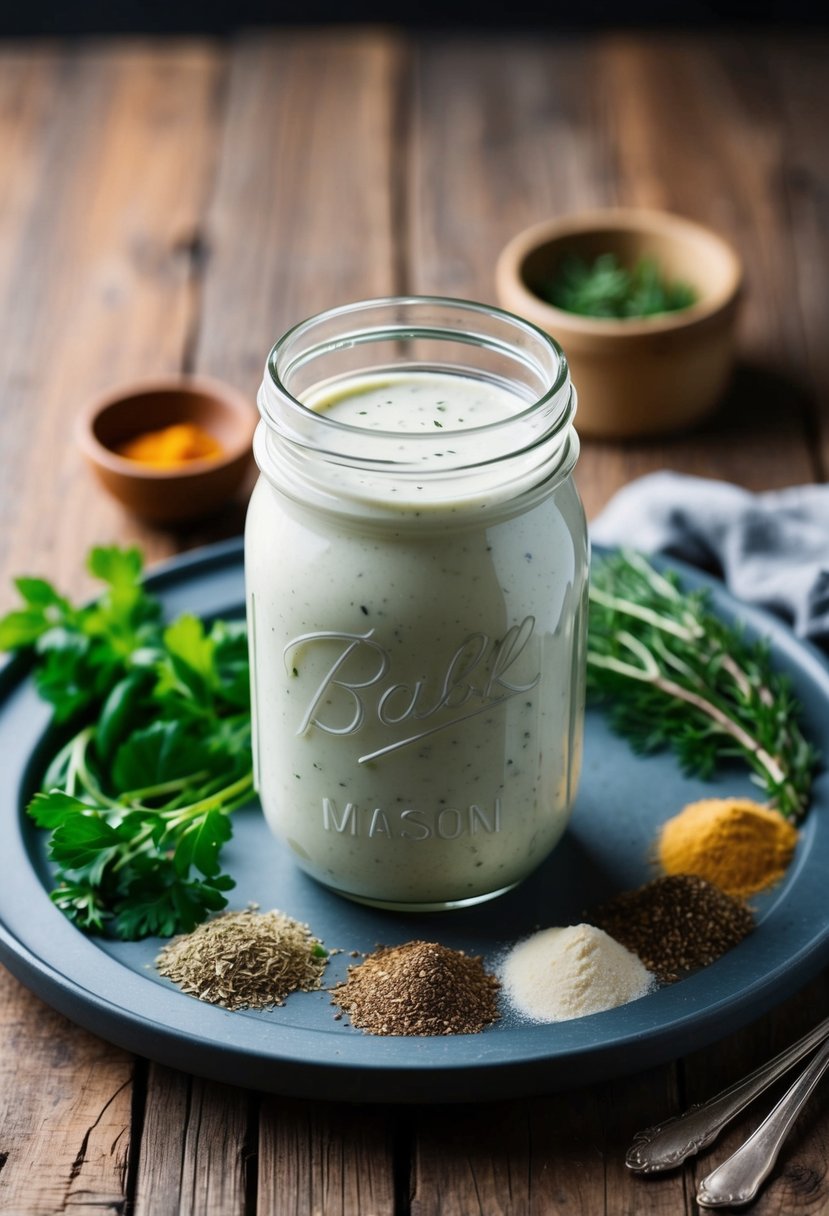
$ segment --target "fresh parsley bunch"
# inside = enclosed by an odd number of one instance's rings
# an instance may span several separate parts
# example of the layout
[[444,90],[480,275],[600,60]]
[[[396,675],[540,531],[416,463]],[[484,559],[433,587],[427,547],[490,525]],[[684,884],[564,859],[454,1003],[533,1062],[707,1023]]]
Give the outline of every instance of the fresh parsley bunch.
[[51,899],[81,930],[132,939],[187,931],[227,903],[224,893],[235,883],[220,871],[219,850],[232,834],[229,814],[252,798],[248,652],[244,622],[216,620],[209,628],[193,615],[183,615],[169,625],[162,622],[160,606],[142,584],[143,555],[137,549],[95,548],[88,558],[89,571],[106,585],[102,596],[90,605],[74,606],[43,579],[16,579],[23,606],[0,619],[0,650],[35,650],[37,691],[53,706],[53,720],[65,738],[27,810],[37,825],[50,831],[49,853],[57,875]]
[[799,821],[807,809],[818,754],[803,734],[799,723],[800,709],[785,676],[773,669],[766,641],[750,641],[739,627],[727,623],[711,612],[706,591],[683,591],[674,572],[659,573],[641,554],[625,551],[594,562],[591,572],[589,630],[587,661],[588,687],[594,698],[607,704],[612,725],[642,754],[672,747],[685,771],[708,778],[721,760],[737,757],[745,761],[775,808],[786,818]]

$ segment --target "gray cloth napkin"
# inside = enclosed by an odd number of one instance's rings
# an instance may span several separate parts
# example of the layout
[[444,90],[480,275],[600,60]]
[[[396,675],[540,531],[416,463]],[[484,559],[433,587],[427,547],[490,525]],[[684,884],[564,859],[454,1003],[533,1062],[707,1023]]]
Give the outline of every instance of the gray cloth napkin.
[[595,543],[668,554],[721,575],[735,597],[764,607],[788,619],[797,635],[825,644],[829,641],[829,486],[810,485],[757,494],[724,482],[660,471],[642,478],[620,490],[590,527]]

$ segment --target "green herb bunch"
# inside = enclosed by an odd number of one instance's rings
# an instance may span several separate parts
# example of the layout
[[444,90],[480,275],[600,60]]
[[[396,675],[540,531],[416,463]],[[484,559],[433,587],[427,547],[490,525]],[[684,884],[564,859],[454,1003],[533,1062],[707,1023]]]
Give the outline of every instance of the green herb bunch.
[[666,280],[655,260],[643,257],[630,269],[621,265],[614,254],[608,252],[589,263],[575,255],[564,258],[554,278],[543,285],[540,293],[548,302],[565,311],[592,317],[622,319],[654,316],[687,308],[696,302],[696,293],[688,283]]
[[43,579],[24,578],[15,581],[24,606],[0,619],[0,650],[35,650],[37,690],[53,706],[53,721],[67,739],[54,756],[28,810],[37,825],[50,831],[49,854],[57,871],[52,900],[81,930],[129,939],[187,931],[227,903],[224,893],[235,883],[220,871],[219,849],[231,836],[230,812],[252,799],[248,654],[244,622],[216,621],[209,627],[188,614],[165,626],[158,604],[141,583],[143,559],[138,549],[96,548],[89,554],[88,569],[106,585],[101,599],[87,606],[74,606]]
[[607,704],[612,724],[642,754],[672,746],[684,770],[708,778],[720,759],[740,757],[747,761],[757,782],[782,815],[797,822],[806,811],[817,755],[803,735],[798,722],[799,708],[784,677],[772,669],[767,642],[748,640],[741,629],[711,614],[706,591],[683,592],[673,572],[659,573],[639,554],[623,552],[595,563],[591,574],[588,660],[588,687],[593,697]]

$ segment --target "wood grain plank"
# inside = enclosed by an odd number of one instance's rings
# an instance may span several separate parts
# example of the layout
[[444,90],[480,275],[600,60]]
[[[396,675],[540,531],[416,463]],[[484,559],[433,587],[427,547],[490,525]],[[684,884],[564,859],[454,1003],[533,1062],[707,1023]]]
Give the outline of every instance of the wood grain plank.
[[393,1216],[395,1210],[394,1168],[394,1121],[389,1112],[376,1108],[292,1101],[268,1096],[263,1099],[260,1111],[259,1162],[257,1216],[352,1216]]
[[475,1108],[426,1108],[419,1112],[416,1122],[417,1149],[411,1216],[491,1216],[564,1216],[568,1213],[609,1213],[636,1212],[638,1216],[678,1216],[688,1210],[683,1172],[661,1179],[657,1185],[644,1188],[623,1166],[624,1154],[634,1131],[651,1121],[657,1111],[677,1109],[672,1069],[655,1069],[624,1081],[522,1102],[495,1103]]
[[[514,229],[555,210],[604,201],[657,201],[710,218],[759,257],[743,333],[745,357],[759,361],[710,427],[678,441],[625,448],[587,444],[581,486],[592,511],[628,477],[664,463],[766,486],[815,475],[803,436],[825,370],[819,328],[819,279],[809,261],[825,179],[822,161],[813,169],[812,127],[794,147],[786,142],[803,116],[809,90],[825,91],[817,58],[799,87],[797,47],[778,64],[750,47],[643,44],[501,40],[497,43],[425,43],[418,67],[411,187],[406,193],[405,48],[391,35],[288,34],[244,39],[235,50],[226,95],[221,52],[198,44],[11,53],[0,61],[0,314],[6,339],[0,351],[0,576],[32,565],[80,591],[79,556],[92,540],[136,539],[155,557],[197,538],[151,533],[126,519],[87,483],[71,444],[71,415],[88,394],[117,378],[190,366],[220,374],[254,394],[268,347],[284,326],[324,305],[403,288],[494,298],[490,272],[498,248]],[[677,1104],[672,1070],[586,1092],[491,1108],[418,1111],[414,1212],[684,1212],[688,1206],[682,1176],[649,1184],[628,1177],[619,1162],[629,1131]],[[122,1210],[128,1147],[131,1059],[70,1026],[4,977],[0,990],[0,1207],[16,1213]],[[394,1212],[396,1114],[265,1098],[259,1125],[259,1212]],[[248,1100],[244,1095],[153,1067],[137,1172],[136,1212],[243,1212]],[[827,1131],[819,1097],[804,1121],[804,1139],[765,1197],[766,1211],[829,1211],[824,1190]],[[785,248],[796,258],[800,320],[785,313]],[[207,228],[202,223],[218,147],[221,160]],[[409,215],[411,238],[403,249],[394,225]],[[693,1066],[710,1085],[708,1054]],[[797,221],[786,247],[786,216]],[[807,165],[806,193],[796,173]]]
[[77,1216],[124,1211],[130,1138],[133,1057],[78,1028],[22,988],[4,969],[0,967],[0,1210],[17,1216],[57,1216],[68,1211]]
[[227,113],[217,183],[208,221],[208,262],[195,361],[197,368],[229,379],[254,398],[269,350],[282,331],[316,311],[366,297],[389,294],[396,288],[396,241],[393,226],[395,204],[397,91],[404,61],[399,39],[383,33],[284,33],[241,40],[233,53],[227,99]]
[[[585,443],[577,481],[592,515],[616,489],[635,476],[665,466],[763,488],[813,478],[818,470],[809,449],[816,382],[804,377],[804,328],[789,306],[792,249],[786,205],[775,186],[787,157],[780,109],[767,93],[769,75],[756,50],[731,41],[635,37],[587,40],[502,39],[497,42],[423,43],[418,56],[414,142],[415,170],[410,204],[412,289],[493,299],[492,268],[499,249],[512,232],[547,215],[598,205],[622,204],[667,207],[709,222],[735,241],[749,266],[749,284],[741,334],[742,366],[720,414],[693,434],[636,445]],[[418,1212],[441,1211],[446,1178],[459,1210],[479,1211],[479,1193],[497,1196],[496,1211],[526,1210],[530,1196],[513,1181],[514,1164],[529,1150],[507,1139],[518,1134],[506,1117],[493,1134],[487,1113],[452,1142],[449,1122],[418,1125]],[[624,1172],[622,1133],[608,1101],[604,1166],[549,1158],[547,1170],[565,1169],[560,1210],[605,1211],[597,1186],[600,1174],[606,1181],[607,1211],[682,1211],[693,1206],[682,1175],[644,1185]],[[643,1124],[655,1118],[663,1077],[646,1085],[640,1106]],[[589,1118],[579,1104],[593,1099],[574,1094],[573,1116],[581,1148]],[[615,1088],[619,1113],[627,1106],[636,1084],[628,1081]],[[804,255],[813,234],[807,226],[801,235]],[[546,1124],[565,1126],[560,1110]],[[662,1103],[662,1117],[677,1107]],[[520,1129],[521,1110],[511,1111]]]
[[[773,1014],[682,1062],[686,1103],[702,1102],[765,1062],[805,1033],[824,1015],[829,999],[829,978],[826,974],[777,1008]],[[785,1216],[796,1211],[801,1216],[815,1216],[829,1212],[829,1106],[825,1089],[819,1089],[800,1117],[781,1152],[775,1169],[751,1211],[759,1216]],[[728,1157],[753,1131],[797,1075],[796,1069],[734,1121],[711,1148],[692,1163],[691,1194],[695,1193],[698,1181]]]
[[495,303],[494,266],[499,250],[517,230],[557,212],[602,202],[611,187],[611,171],[589,82],[594,54],[590,40],[506,35],[495,38],[422,38],[416,52],[410,198],[410,290],[474,298]]
[[[149,531],[124,515],[89,479],[73,444],[74,415],[100,389],[130,378],[180,371],[195,310],[192,248],[212,173],[222,61],[214,48],[188,43],[159,45],[132,43],[69,50],[39,49],[5,53],[0,111],[2,178],[5,184],[0,255],[0,320],[4,336],[0,361],[0,444],[5,472],[0,487],[0,599],[8,604],[7,574],[36,568],[73,589],[87,589],[80,573],[80,555],[93,543],[117,538],[138,540],[153,558],[176,548],[175,538]],[[6,86],[5,66],[19,86]]]
[[595,206],[619,204],[664,206],[710,223],[736,242],[750,269],[741,334],[741,365],[733,387],[712,421],[695,431],[667,439],[625,445],[585,442],[577,478],[589,514],[594,514],[614,491],[633,477],[661,467],[728,479],[759,489],[813,479],[817,470],[809,446],[814,388],[803,376],[804,338],[790,308],[791,254],[786,211],[772,185],[783,159],[783,131],[778,110],[767,101],[754,50],[726,39],[619,37],[529,40],[518,36],[452,44],[424,41],[417,58],[410,266],[412,288],[494,300],[493,266],[501,245],[519,228],[550,215]]
[[[595,44],[584,39],[505,38],[456,42],[423,40],[416,58],[415,112],[413,118],[413,172],[409,202],[411,289],[494,301],[493,267],[500,248],[515,231],[550,214],[616,201],[616,163],[605,93],[597,88],[599,59]],[[682,1174],[641,1194],[622,1166],[622,1141],[637,1124],[607,1117],[608,1109],[649,1119],[653,1111],[668,1106],[675,1087],[670,1067],[613,1089],[613,1099],[593,1091],[480,1111],[422,1117],[417,1124],[417,1172],[412,1211],[421,1216],[439,1212],[566,1212],[643,1211],[681,1213],[687,1208]],[[588,462],[587,488],[594,489]],[[594,504],[604,487],[595,486]]]
[[[194,350],[195,368],[230,380],[254,399],[269,348],[284,329],[319,309],[396,290],[397,258],[393,220],[396,204],[398,81],[404,65],[399,39],[384,33],[283,33],[241,39],[234,47],[227,88],[226,116],[216,186],[209,213],[201,320]],[[394,1205],[394,1179],[388,1128],[375,1112],[356,1107],[340,1111],[321,1105],[288,1103],[265,1098],[260,1121],[258,1216],[268,1213],[392,1213]]]
[[[0,316],[5,339],[0,350],[0,453],[0,599],[6,607],[10,574],[36,568],[78,595],[88,589],[82,573],[82,555],[93,542],[137,540],[152,558],[179,546],[178,537],[149,532],[121,513],[90,481],[72,444],[73,416],[91,394],[120,379],[177,371],[183,366],[196,304],[192,250],[212,172],[222,62],[217,50],[196,44],[128,45],[4,50],[0,60]],[[123,1210],[130,1138],[132,1058],[92,1038],[41,1006],[4,973],[0,985],[0,1051],[4,1113],[0,1206],[21,1216],[42,1212]]]
[[607,1209],[609,1214],[628,1212],[641,1216],[671,1216],[695,1212],[689,1168],[646,1181],[628,1170],[624,1163],[626,1153],[636,1132],[676,1112],[683,1105],[680,1096],[680,1072],[675,1065],[667,1065],[609,1083],[605,1088],[601,1103],[602,1119],[605,1129],[605,1170]]
[[829,150],[825,136],[826,80],[829,42],[825,34],[784,41],[765,56],[773,93],[783,124],[781,177],[777,184],[788,216],[793,263],[788,298],[803,330],[805,346],[804,369],[815,392],[815,428],[820,446],[821,475],[825,480],[829,466],[829,345],[825,340],[829,302],[825,269],[829,261],[829,241],[826,219],[829,208]]
[[605,40],[598,57],[598,78],[604,86],[609,127],[608,140],[618,175],[617,200],[628,205],[664,207],[707,223],[732,241],[743,258],[747,278],[739,331],[739,358],[736,376],[716,415],[690,433],[626,446],[588,442],[579,474],[589,513],[593,514],[614,490],[634,476],[662,467],[733,481],[757,490],[813,480],[820,472],[811,444],[816,389],[805,372],[805,339],[799,316],[791,304],[793,254],[787,205],[777,185],[788,156],[780,108],[772,101],[769,76],[758,42],[752,39],[655,37],[635,39],[625,36]]
[[248,1116],[250,1098],[244,1091],[196,1078],[156,1064],[150,1066],[134,1204],[134,1216],[245,1216]]
[[[494,1104],[483,1107],[436,1108],[420,1111],[416,1125],[417,1140],[415,1182],[412,1201],[412,1216],[515,1216],[519,1213],[594,1212],[599,1216],[604,1210],[604,1179],[601,1147],[595,1144],[596,1122],[595,1098],[588,1094],[584,1101],[566,1099],[566,1120],[562,1123],[562,1098],[539,1102]],[[542,1144],[536,1144],[533,1133],[541,1132]],[[545,1119],[535,1119],[541,1104]]]
[[[0,154],[4,171],[0,176],[0,291],[5,295],[9,290],[9,280],[17,252],[17,235],[25,226],[27,216],[37,202],[43,129],[48,120],[48,113],[56,105],[58,84],[53,55],[22,55],[7,48],[0,48]],[[16,289],[25,288],[25,284],[17,284]]]

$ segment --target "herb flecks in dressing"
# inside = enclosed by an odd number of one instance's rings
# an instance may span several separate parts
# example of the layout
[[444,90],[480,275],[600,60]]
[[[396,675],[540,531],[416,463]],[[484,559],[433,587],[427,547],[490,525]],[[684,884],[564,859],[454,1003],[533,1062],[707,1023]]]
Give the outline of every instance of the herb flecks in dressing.
[[[325,386],[306,395],[305,404],[315,411],[344,424],[370,430],[401,434],[400,452],[406,451],[405,435],[440,432],[436,447],[420,454],[422,460],[453,455],[451,433],[484,427],[521,412],[529,404],[513,392],[492,381],[426,371],[417,371],[381,376],[362,376],[343,384]],[[481,437],[480,456],[491,456],[491,438]]]

